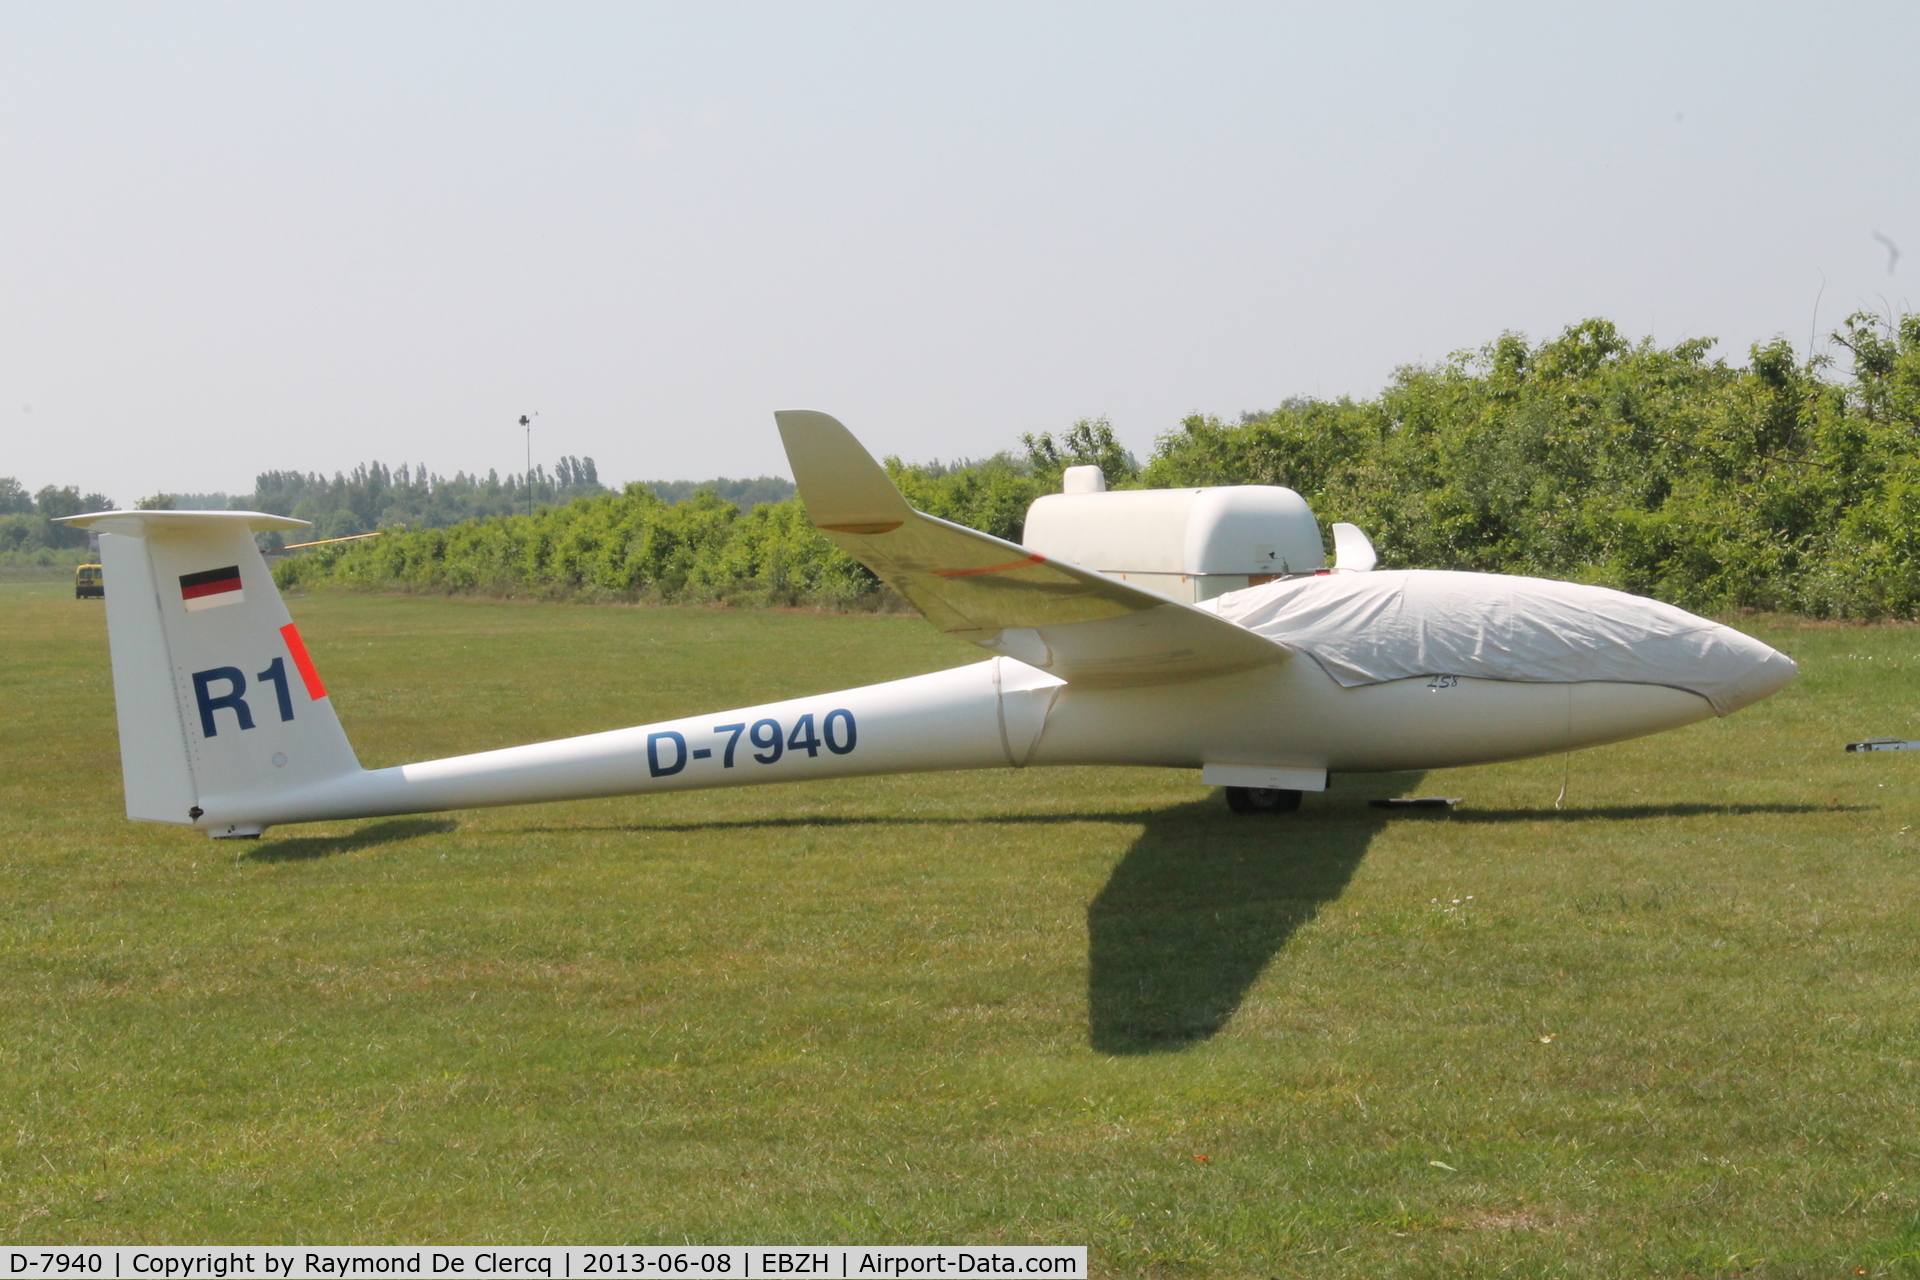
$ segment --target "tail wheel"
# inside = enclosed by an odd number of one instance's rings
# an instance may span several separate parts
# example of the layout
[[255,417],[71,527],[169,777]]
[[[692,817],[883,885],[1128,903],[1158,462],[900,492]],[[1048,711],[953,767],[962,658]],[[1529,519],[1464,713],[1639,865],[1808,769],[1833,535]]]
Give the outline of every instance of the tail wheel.
[[1238,814],[1266,814],[1292,812],[1299,808],[1303,792],[1294,790],[1235,787],[1225,787],[1227,801],[1231,810]]

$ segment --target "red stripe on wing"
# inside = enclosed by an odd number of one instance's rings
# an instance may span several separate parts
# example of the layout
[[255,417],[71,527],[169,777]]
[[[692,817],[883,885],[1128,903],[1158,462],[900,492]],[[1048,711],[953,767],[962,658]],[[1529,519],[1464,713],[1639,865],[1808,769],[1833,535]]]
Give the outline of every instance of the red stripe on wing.
[[943,578],[952,578],[1002,572],[1027,567],[1045,562],[1045,557],[1037,553],[1024,559],[993,565],[973,568],[946,570],[934,570],[934,575]]

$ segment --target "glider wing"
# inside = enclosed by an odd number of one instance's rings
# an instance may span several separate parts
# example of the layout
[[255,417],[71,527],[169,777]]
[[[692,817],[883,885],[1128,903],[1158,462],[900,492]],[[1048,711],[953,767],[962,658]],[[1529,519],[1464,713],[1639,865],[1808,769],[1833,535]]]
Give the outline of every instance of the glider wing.
[[824,413],[793,409],[775,414],[809,519],[835,542],[916,606],[939,629],[1083,686],[1114,686],[1159,683],[1217,675],[1283,661],[1289,650],[1229,621],[1073,564],[1043,557],[1026,548],[914,510],[876,461],[840,422]]

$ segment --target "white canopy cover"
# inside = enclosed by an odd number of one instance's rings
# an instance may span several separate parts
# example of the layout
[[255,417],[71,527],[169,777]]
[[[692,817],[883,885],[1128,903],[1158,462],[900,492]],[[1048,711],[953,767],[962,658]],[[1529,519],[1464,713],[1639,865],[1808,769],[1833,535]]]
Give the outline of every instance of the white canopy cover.
[[1667,685],[1699,694],[1723,717],[1765,696],[1793,678],[1795,663],[1754,638],[1667,604],[1605,588],[1531,577],[1446,571],[1400,570],[1285,579],[1228,594],[1198,606],[1307,655],[1345,687],[1442,674],[1484,679],[1538,683],[1611,682]]

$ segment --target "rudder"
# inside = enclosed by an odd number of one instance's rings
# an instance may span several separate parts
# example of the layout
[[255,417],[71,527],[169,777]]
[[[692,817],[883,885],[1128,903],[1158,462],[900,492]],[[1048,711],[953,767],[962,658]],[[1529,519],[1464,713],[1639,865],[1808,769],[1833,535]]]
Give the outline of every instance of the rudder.
[[304,527],[307,522],[255,512],[119,511],[71,517],[65,522],[99,531],[127,814],[130,818],[199,826],[216,835],[256,835],[259,828],[217,829],[201,822],[204,809],[227,809],[232,798],[285,791],[360,770],[356,759],[253,537],[255,531]]

